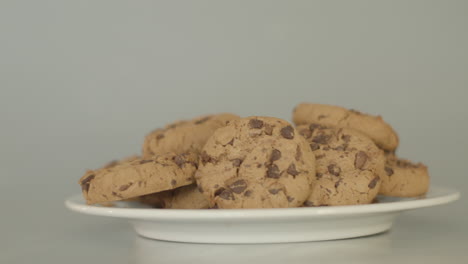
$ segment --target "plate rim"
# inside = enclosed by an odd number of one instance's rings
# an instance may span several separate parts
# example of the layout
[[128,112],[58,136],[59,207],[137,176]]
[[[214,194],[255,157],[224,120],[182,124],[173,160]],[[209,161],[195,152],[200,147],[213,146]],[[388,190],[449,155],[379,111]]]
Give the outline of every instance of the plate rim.
[[429,194],[436,192],[434,197],[425,198],[414,200],[398,201],[383,203],[359,205],[334,206],[326,207],[273,208],[263,209],[219,209],[215,210],[207,209],[171,209],[139,208],[105,207],[85,204],[81,194],[74,195],[65,200],[65,206],[69,209],[76,212],[85,214],[103,216],[132,219],[175,220],[239,220],[246,219],[250,220],[255,219],[280,219],[294,217],[324,217],[344,215],[354,215],[397,212],[440,205],[450,203],[459,199],[461,195],[459,191],[452,189],[443,187],[431,186]]

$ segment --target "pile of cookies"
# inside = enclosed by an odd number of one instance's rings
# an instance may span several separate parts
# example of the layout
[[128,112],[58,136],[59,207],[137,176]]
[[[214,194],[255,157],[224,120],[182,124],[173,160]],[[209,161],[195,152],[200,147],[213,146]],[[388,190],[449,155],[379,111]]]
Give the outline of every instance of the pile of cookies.
[[192,120],[172,123],[147,135],[144,141],[142,155],[111,162],[100,169],[87,171],[79,181],[83,195],[88,204],[104,204],[115,201],[126,200],[136,201],[158,208],[187,209],[220,208],[226,209],[239,208],[277,208],[369,204],[373,202],[378,194],[401,197],[414,197],[424,195],[429,187],[429,176],[426,166],[398,158],[395,154],[399,141],[396,132],[379,116],[374,116],[336,106],[304,103],[297,106],[293,112],[293,125],[279,118],[254,116],[244,118],[231,114],[220,114],[200,117]]

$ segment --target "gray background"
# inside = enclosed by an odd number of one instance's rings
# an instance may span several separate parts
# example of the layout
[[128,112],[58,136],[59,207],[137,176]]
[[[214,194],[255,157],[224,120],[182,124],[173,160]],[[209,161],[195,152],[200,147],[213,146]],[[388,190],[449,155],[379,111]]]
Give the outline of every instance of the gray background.
[[[289,119],[295,103],[306,101],[336,104],[383,116],[400,133],[399,155],[428,164],[434,183],[467,192],[468,132],[468,1],[58,1],[4,1],[0,3],[0,249],[0,263],[82,263],[86,261],[108,263],[144,262],[142,249],[155,247],[161,254],[169,252],[200,252],[198,247],[187,249],[187,245],[152,243],[136,237],[125,223],[110,219],[80,215],[69,212],[62,206],[65,198],[80,191],[77,181],[86,168],[95,168],[110,160],[139,152],[144,135],[151,130],[175,119],[222,111],[234,112],[243,115],[268,115]],[[405,259],[426,263],[435,256],[452,263],[467,261],[466,204],[463,199],[455,204],[408,213],[401,217],[394,231],[383,235],[360,240],[362,245],[391,244],[390,251],[385,246],[376,251],[390,261]],[[375,254],[352,254],[346,241],[323,244],[351,254],[348,259],[371,260]],[[240,255],[236,247],[218,251],[208,248],[204,252],[217,252],[214,257],[225,258],[223,254]],[[260,248],[258,255],[270,256],[279,250]],[[309,248],[319,245],[303,244],[304,252],[311,252]]]

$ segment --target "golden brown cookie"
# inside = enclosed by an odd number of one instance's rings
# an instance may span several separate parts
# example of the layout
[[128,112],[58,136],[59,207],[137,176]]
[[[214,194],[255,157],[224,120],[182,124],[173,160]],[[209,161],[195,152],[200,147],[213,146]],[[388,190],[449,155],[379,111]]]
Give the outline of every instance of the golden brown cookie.
[[343,205],[367,204],[372,202],[378,193],[380,186],[379,174],[383,171],[385,159],[383,151],[378,148],[371,139],[358,131],[347,128],[328,128],[315,124],[303,125],[297,127],[298,132],[305,137],[314,153],[316,160],[316,174],[317,180],[311,193],[304,206]]
[[234,120],[240,118],[236,115],[225,113],[224,114],[212,115],[199,117],[189,121],[179,121],[168,125],[163,129],[157,129],[146,136],[143,146],[143,157],[150,157],[156,154],[171,152],[178,153],[184,153],[188,151],[193,151],[197,152],[201,150],[208,139],[213,133],[217,129],[226,125],[230,120]]
[[293,113],[293,120],[296,125],[318,124],[326,126],[339,127],[348,127],[360,131],[372,139],[380,148],[391,151],[397,148],[399,141],[398,136],[391,126],[384,121],[380,116],[374,116],[366,114],[353,110],[349,110],[342,107],[329,105],[319,104],[304,103],[297,105]]
[[79,181],[82,188],[82,193],[88,204],[100,203],[127,199],[148,194],[176,188],[194,183],[193,177],[197,167],[198,159],[197,155],[193,153],[181,154],[175,154],[169,153],[145,159],[137,159],[121,163],[111,167],[88,171]]
[[145,195],[136,199],[143,203],[151,206],[155,208],[176,209],[204,209],[209,208],[209,204],[206,198],[198,189],[196,184],[193,184],[181,187],[171,190]]
[[429,190],[430,179],[427,168],[424,164],[420,163],[415,164],[407,160],[401,159],[390,153],[387,153],[386,158],[385,173],[382,178],[382,183],[380,191],[380,194],[389,196],[404,197],[414,197],[423,195]]
[[195,176],[200,189],[210,202],[210,207],[227,208],[275,208],[296,207],[302,205],[309,195],[315,180],[315,158],[307,143],[288,122],[281,119],[270,117],[249,117],[230,122],[227,126],[217,130],[206,144],[200,156],[199,169]]

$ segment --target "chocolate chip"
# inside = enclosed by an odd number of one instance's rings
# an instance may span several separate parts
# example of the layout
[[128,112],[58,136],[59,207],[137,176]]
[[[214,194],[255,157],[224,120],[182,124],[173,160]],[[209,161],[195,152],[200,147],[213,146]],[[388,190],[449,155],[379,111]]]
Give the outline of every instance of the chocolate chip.
[[239,194],[243,192],[247,187],[247,184],[245,180],[241,179],[234,182],[228,186],[234,193]]
[[352,109],[349,110],[349,111],[355,114],[362,115],[362,113],[356,110]]
[[342,181],[341,177],[335,184],[334,187],[337,188],[338,188],[338,187]]
[[90,184],[88,183],[96,177],[94,176],[96,175],[92,174],[88,176],[80,182],[82,183],[80,184]]
[[321,159],[325,157],[325,154],[320,154],[322,155],[316,155],[316,159],[319,160],[317,159]]
[[258,165],[255,167],[260,168],[262,167],[262,164],[256,164]]
[[267,178],[272,178],[276,179],[280,178],[280,172],[278,166],[274,164],[270,164],[269,166],[268,164],[266,175]]
[[212,117],[210,116],[206,116],[208,117],[205,117],[196,121],[195,124],[201,124],[207,121]]
[[297,171],[294,163],[293,163],[291,164],[290,165],[287,170],[287,173],[295,177],[296,176],[300,173]]
[[307,207],[314,207],[315,206],[314,203],[308,200],[307,199],[304,203],[304,206]]
[[335,176],[339,176],[341,172],[341,168],[338,166],[334,164],[330,164],[327,168],[328,168],[328,172],[333,175]]
[[92,174],[88,176],[83,180],[82,179],[81,184],[82,190],[88,192],[89,190],[90,182],[96,177],[94,176],[96,175]]
[[309,126],[309,130],[312,132],[316,129],[324,129],[327,127],[319,124],[312,123],[314,124],[310,124]]
[[252,191],[251,190],[247,190],[244,194],[245,197],[250,197],[252,193]]
[[171,180],[171,185],[174,186],[177,184],[177,181],[174,179]]
[[142,160],[138,163],[140,164],[143,164],[151,162],[153,162],[153,160]]
[[320,120],[327,117],[326,115],[319,115],[318,118],[318,120]]
[[344,151],[348,148],[348,144],[345,143],[333,149],[339,151]]
[[201,185],[198,185],[197,188],[200,193],[203,193],[204,191]]
[[178,155],[174,157],[174,161],[179,168],[182,168],[186,162],[184,155]]
[[131,181],[130,183],[123,185],[122,184],[119,188],[119,191],[124,191],[128,189],[129,187],[133,185],[133,184]]
[[156,137],[157,140],[159,140],[165,137],[165,135],[163,134],[158,134]]
[[322,178],[323,174],[321,173],[316,173],[316,178],[318,179]]
[[227,189],[224,190],[224,191],[219,194],[219,197],[225,200],[234,200],[234,197],[232,191],[231,191]]
[[229,145],[233,146],[234,139],[235,138],[231,139],[232,140],[228,142],[227,145]]
[[375,188],[376,185],[379,180],[379,177],[375,177],[368,185],[369,188],[371,189]]
[[420,167],[420,164],[414,164],[406,160],[398,159],[396,163],[397,166],[403,168],[416,168]]
[[281,134],[284,138],[289,139],[293,139],[294,137],[294,128],[290,126],[285,126],[287,127],[283,127],[280,131]]
[[226,189],[222,187],[218,189],[214,192],[214,196],[218,196]]
[[288,202],[292,203],[290,202],[294,201],[294,198],[290,196],[287,196],[287,197]]
[[302,152],[299,145],[296,147],[296,151],[295,160],[298,161],[300,160],[302,156]]
[[249,124],[250,128],[255,129],[259,129],[263,127],[264,123],[262,120],[255,119],[251,119],[249,122]]
[[347,143],[349,143],[351,139],[351,135],[342,135],[341,139],[342,137],[342,141],[343,140]]
[[243,161],[244,160],[238,159],[233,159],[235,160],[231,160],[233,165],[233,166],[237,167],[241,167],[240,166]]
[[268,190],[270,194],[276,195],[280,190],[281,192],[281,189],[270,189]]
[[394,174],[394,170],[393,169],[389,167],[385,167],[385,169],[387,176],[392,176]]
[[361,169],[361,171],[364,167],[368,158],[367,154],[365,152],[361,151],[359,151],[355,156],[355,160],[354,165],[356,169]]
[[301,129],[303,130],[299,131],[300,135],[301,135],[307,139],[311,137],[312,133],[313,132],[308,129]]
[[322,149],[325,151],[329,151],[330,149],[330,147],[326,146]]
[[312,142],[320,144],[327,144],[330,139],[330,136],[329,136],[325,134],[321,134],[316,136],[312,139]]
[[271,136],[273,131],[273,127],[271,125],[265,124],[264,127],[265,134]]
[[311,150],[314,151],[319,149],[320,148],[319,144],[315,143],[311,143],[310,146]]
[[213,163],[213,158],[208,155],[206,151],[203,151],[200,156],[201,158],[202,163],[204,164],[209,163],[207,162]]
[[217,204],[214,205],[214,206],[209,209],[218,209],[219,208]]
[[112,194],[113,195],[120,198],[123,198],[121,195],[113,191]]
[[270,162],[273,162],[280,159],[281,157],[281,152],[279,150],[275,149],[273,149],[270,157]]

